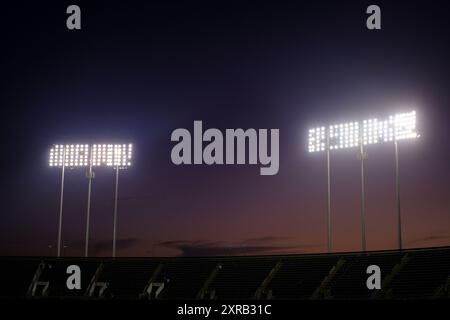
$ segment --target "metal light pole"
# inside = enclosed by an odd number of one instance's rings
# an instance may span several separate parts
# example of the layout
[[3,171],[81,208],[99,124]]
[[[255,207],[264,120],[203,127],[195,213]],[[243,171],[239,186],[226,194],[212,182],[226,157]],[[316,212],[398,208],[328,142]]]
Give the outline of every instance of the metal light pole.
[[326,148],[327,168],[327,247],[328,253],[331,253],[332,249],[332,243],[331,216],[331,195],[330,174],[330,154],[329,141],[329,137],[327,136]]
[[397,226],[398,246],[399,250],[402,250],[402,228],[401,224],[400,195],[399,173],[399,165],[398,148],[398,144],[397,140],[394,141],[395,151],[395,172],[396,194],[396,200],[397,222]]
[[89,239],[90,218],[90,208],[91,196],[92,180],[94,177],[94,175],[92,167],[92,153],[91,153],[89,162],[89,166],[87,174],[88,182],[88,189],[87,210],[87,218],[86,225],[85,246],[85,257],[88,257]]
[[364,161],[366,157],[365,151],[364,150],[363,143],[362,134],[360,134],[360,149],[361,171],[361,235],[362,247],[362,251],[366,251],[366,236],[365,232],[366,227],[365,216],[365,193],[364,172]]
[[116,235],[117,215],[117,210],[118,196],[118,192],[119,172],[119,165],[116,165],[116,170],[115,189],[114,208],[113,228],[113,249],[112,256],[115,257],[116,257]]
[[66,152],[64,147],[63,155],[63,159],[61,175],[61,183],[60,204],[59,217],[58,232],[57,253],[57,257],[60,257],[61,253],[61,247],[62,227],[63,207],[64,187],[65,167],[65,156]]

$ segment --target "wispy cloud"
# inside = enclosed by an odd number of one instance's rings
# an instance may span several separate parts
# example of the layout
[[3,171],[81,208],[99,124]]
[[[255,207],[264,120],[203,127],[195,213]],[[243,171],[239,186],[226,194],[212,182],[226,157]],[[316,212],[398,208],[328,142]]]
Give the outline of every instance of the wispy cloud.
[[409,241],[407,242],[411,245],[424,244],[432,242],[446,241],[444,240],[450,241],[450,235],[434,235],[432,236],[426,236],[418,238]]

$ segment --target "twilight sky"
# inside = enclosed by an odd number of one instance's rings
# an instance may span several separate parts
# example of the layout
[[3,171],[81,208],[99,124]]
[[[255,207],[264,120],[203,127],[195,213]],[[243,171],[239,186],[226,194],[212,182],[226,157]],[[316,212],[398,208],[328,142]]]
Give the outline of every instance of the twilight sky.
[[[60,170],[47,167],[48,150],[53,143],[133,141],[135,148],[134,166],[120,175],[118,234],[118,256],[219,255],[321,252],[326,251],[326,178],[325,155],[307,153],[307,131],[312,127],[393,114],[416,109],[418,116],[420,140],[400,143],[400,161],[403,231],[405,248],[450,245],[450,153],[449,142],[450,94],[448,89],[450,74],[450,8],[445,1],[419,1],[307,1],[266,2],[242,1],[175,2],[171,1],[76,1],[82,11],[82,31],[67,31],[65,23],[67,2],[54,3],[40,1],[30,4],[2,5],[0,22],[1,48],[1,118],[2,166],[0,214],[0,255],[54,255],[57,238]],[[171,132],[179,127],[193,130],[193,120],[202,120],[204,128],[280,128],[280,170],[276,176],[259,176],[259,165],[199,166],[176,166],[171,163]],[[396,247],[396,230],[393,144],[367,147],[369,158],[366,163],[367,250],[392,249]],[[360,212],[359,165],[355,150],[348,149],[331,153],[333,245],[335,251],[356,251],[360,249]],[[63,230],[64,255],[83,255],[86,216],[87,181],[83,170],[70,170],[66,175]],[[91,254],[99,256],[111,255],[114,172],[110,169],[98,169],[93,184],[91,220]],[[382,8],[382,30],[370,31],[365,28],[366,7],[374,2]]]

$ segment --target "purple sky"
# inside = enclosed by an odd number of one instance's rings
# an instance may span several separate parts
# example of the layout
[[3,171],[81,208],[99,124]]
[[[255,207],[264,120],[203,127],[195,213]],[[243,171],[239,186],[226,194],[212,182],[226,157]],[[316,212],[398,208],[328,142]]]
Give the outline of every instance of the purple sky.
[[[448,144],[450,50],[448,13],[442,4],[419,1],[378,2],[383,11],[382,30],[371,33],[365,27],[365,2],[278,3],[247,3],[149,4],[80,2],[83,14],[82,31],[70,32],[65,29],[65,3],[57,6],[40,2],[34,5],[5,7],[3,23],[1,137],[7,156],[2,157],[0,220],[0,255],[54,255],[57,237],[60,171],[47,166],[48,150],[53,143],[121,141],[134,142],[135,156],[133,167],[121,173],[118,230],[118,256],[271,254],[326,251],[326,178],[325,155],[307,153],[307,130],[315,126],[384,116],[416,109],[421,139],[400,143],[401,192],[404,246],[411,247],[450,245],[450,154]],[[259,176],[259,166],[174,166],[170,159],[170,133],[177,128],[193,129],[193,120],[202,120],[205,128],[280,128],[280,170],[276,176]],[[367,147],[369,158],[366,163],[367,250],[395,249],[396,245],[396,224],[393,144]],[[333,246],[335,251],[360,251],[360,195],[359,164],[354,149],[331,153]],[[64,255],[83,255],[86,214],[87,182],[83,170],[67,171],[63,223]],[[91,255],[107,256],[111,254],[114,172],[108,169],[99,169],[93,184],[91,232]]]

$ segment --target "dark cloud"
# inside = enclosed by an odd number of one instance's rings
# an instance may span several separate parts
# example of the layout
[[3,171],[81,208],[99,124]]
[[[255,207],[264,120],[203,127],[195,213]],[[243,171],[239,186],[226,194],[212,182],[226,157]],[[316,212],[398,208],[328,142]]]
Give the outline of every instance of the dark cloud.
[[246,255],[274,254],[279,253],[295,252],[300,253],[299,250],[307,248],[315,247],[318,245],[297,246],[277,244],[273,243],[278,241],[287,239],[283,237],[262,237],[260,238],[256,238],[248,239],[236,244],[229,244],[225,242],[191,241],[185,241],[181,240],[177,241],[166,241],[158,243],[156,245],[180,251],[180,256],[223,256]]
[[[112,247],[112,240],[104,240],[100,241],[96,241],[91,244],[88,251],[95,255],[105,253],[111,253]],[[138,238],[131,237],[125,238],[117,239],[116,244],[116,249],[119,250],[128,249],[132,247],[141,240]],[[82,249],[84,250],[85,245],[83,240],[83,242],[79,242],[74,244],[69,244],[69,247],[81,250]]]

